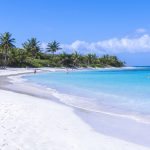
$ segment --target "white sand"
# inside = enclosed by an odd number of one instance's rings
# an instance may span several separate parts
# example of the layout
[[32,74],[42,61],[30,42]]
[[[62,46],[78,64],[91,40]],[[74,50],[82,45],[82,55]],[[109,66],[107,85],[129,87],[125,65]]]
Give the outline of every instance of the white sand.
[[94,132],[91,128],[76,116],[71,108],[49,101],[33,97],[0,90],[0,149],[17,150],[17,149],[24,150],[58,150],[109,150],[146,150],[146,148],[127,142],[107,136]]
[[74,113],[72,108],[50,101],[26,95],[0,90],[0,149],[3,150],[150,150],[148,148],[128,142],[118,139],[101,134],[95,132],[89,125],[84,122]]
[[18,68],[10,68],[12,69],[8,68],[10,69],[1,69],[0,72],[0,76],[9,75],[13,75],[23,73],[32,73],[33,71],[33,69],[27,69],[23,68],[19,69],[20,68],[16,69]]
[[8,75],[12,75],[26,73],[34,73],[34,70],[36,69],[37,72],[44,72],[51,71],[49,72],[62,71],[66,71],[66,69],[64,68],[47,68],[49,67],[45,68],[14,68],[0,69],[0,76]]

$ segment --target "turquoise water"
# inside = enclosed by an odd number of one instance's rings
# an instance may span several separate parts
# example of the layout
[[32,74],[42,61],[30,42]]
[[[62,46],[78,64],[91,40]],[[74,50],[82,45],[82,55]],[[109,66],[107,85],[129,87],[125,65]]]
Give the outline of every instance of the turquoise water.
[[118,114],[128,115],[147,120],[149,120],[150,116],[150,67],[136,67],[138,68],[122,69],[109,69],[94,70],[70,71],[69,73],[63,72],[52,72],[33,75],[24,77],[29,81],[40,84],[48,88],[54,89],[50,91],[63,102],[67,104],[76,106],[84,108],[88,110],[95,111],[101,111]]

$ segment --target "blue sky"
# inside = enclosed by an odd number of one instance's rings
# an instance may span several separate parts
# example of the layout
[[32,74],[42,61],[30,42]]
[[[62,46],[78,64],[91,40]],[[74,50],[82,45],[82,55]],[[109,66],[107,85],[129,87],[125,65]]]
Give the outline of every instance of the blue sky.
[[99,55],[107,53],[114,54],[118,56],[126,61],[128,65],[150,65],[150,16],[149,18],[150,10],[150,0],[81,0],[12,0],[14,1],[6,0],[0,0],[0,16],[1,20],[0,25],[0,34],[7,31],[11,32],[16,39],[16,45],[19,46],[26,40],[31,37],[37,37],[38,40],[41,41],[43,48],[46,43],[53,40],[57,40],[61,43],[63,48],[68,50],[69,52],[76,50],[81,53],[95,52]]

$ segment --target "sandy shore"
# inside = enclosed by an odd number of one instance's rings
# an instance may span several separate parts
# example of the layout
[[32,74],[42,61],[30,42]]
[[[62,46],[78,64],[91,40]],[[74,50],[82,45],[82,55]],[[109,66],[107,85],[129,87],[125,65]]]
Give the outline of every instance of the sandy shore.
[[[39,95],[38,97],[30,96],[33,94],[26,93],[30,95],[23,94],[2,90],[0,90],[0,149],[9,150],[56,150],[149,150],[149,148],[136,144],[129,142],[116,138],[102,134],[97,132],[75,114],[73,108],[48,100]],[[0,70],[0,76],[12,75],[26,73],[33,73],[32,69],[28,70],[24,69],[10,69],[3,71]],[[3,78],[0,78],[1,81],[0,84],[5,84],[5,82],[2,82]],[[54,96],[51,96],[50,99],[54,100]],[[50,71],[56,71],[54,68]],[[16,83],[19,82],[16,77]],[[36,90],[35,88],[31,90]]]

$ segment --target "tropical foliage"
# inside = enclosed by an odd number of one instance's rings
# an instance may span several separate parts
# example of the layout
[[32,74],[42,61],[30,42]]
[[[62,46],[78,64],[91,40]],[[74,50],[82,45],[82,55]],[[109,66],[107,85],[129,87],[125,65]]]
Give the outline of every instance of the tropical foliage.
[[36,40],[38,39],[34,38],[30,38],[32,39],[28,39],[25,43],[22,44],[24,49],[27,53],[29,57],[36,58],[38,54],[39,52],[40,54],[40,42]]
[[116,67],[120,67],[124,66],[125,63],[121,61],[115,56],[106,55],[99,57],[95,54],[92,54],[82,55],[76,52],[69,54],[62,51],[56,54],[57,50],[61,50],[60,44],[56,41],[50,42],[47,45],[46,51],[45,52],[41,49],[40,42],[35,38],[28,39],[27,41],[22,44],[22,48],[16,48],[14,44],[15,40],[9,32],[7,32],[0,35],[0,66],[1,68],[5,68],[6,66],[13,67],[75,67],[73,68],[80,67],[107,67],[111,66]]
[[47,48],[47,52],[49,52],[53,54],[54,56],[54,53],[61,49],[60,46],[60,45],[57,41],[53,41],[53,42],[48,43]]
[[8,58],[9,56],[8,55],[11,51],[14,47],[15,49],[14,41],[15,43],[15,39],[13,37],[12,39],[12,34],[8,33],[10,32],[5,32],[5,33],[0,35],[0,45],[1,59],[2,59],[1,62],[2,63],[4,68],[5,68],[8,62]]

